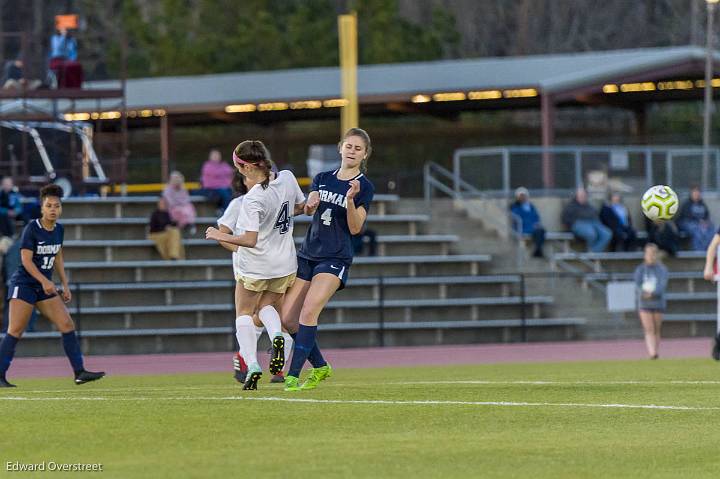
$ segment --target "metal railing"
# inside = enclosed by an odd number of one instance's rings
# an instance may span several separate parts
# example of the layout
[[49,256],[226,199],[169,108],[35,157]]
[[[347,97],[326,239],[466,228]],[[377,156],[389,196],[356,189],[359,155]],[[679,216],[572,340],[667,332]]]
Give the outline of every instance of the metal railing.
[[[514,187],[524,186],[537,193],[550,194],[565,194],[586,183],[589,172],[600,171],[612,180],[618,181],[633,189],[644,189],[655,184],[667,184],[682,190],[689,188],[692,184],[708,184],[710,188],[720,189],[720,149],[715,147],[710,150],[711,166],[707,183],[702,178],[702,148],[687,146],[559,146],[548,148],[527,146],[509,146],[486,148],[462,148],[454,151],[452,172],[434,164],[426,169],[426,176],[452,178],[452,193],[447,191],[447,184],[438,185],[436,181],[426,181],[426,197],[431,196],[433,188],[457,199],[480,196],[509,198]],[[544,173],[549,169],[554,184],[548,186]]]

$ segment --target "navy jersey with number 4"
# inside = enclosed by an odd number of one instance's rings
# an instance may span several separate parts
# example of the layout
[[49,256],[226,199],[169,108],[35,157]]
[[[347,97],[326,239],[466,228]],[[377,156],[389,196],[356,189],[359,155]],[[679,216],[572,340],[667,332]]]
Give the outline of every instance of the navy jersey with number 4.
[[[56,223],[55,227],[53,231],[49,231],[42,227],[39,219],[31,222],[24,229],[21,240],[21,250],[26,249],[33,251],[32,261],[41,273],[51,281],[56,254],[61,250],[64,237],[64,230],[62,225]],[[39,285],[39,282],[29,274],[21,263],[18,269],[13,275],[11,281],[15,285]]]
[[[310,191],[318,191],[320,202],[318,208],[313,216],[311,226],[297,255],[310,260],[339,259],[352,263],[353,249],[349,227],[347,222],[346,195],[350,187],[350,180],[342,180],[337,177],[339,170],[318,173],[313,180]],[[364,174],[360,174],[354,178],[359,181],[360,190],[353,200],[356,207],[363,206],[368,213],[374,194],[374,187]]]

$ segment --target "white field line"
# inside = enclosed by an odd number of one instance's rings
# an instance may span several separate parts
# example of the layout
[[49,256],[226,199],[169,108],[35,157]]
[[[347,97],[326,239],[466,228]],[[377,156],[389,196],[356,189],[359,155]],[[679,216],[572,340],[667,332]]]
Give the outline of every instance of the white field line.
[[505,407],[543,407],[566,408],[595,408],[618,409],[668,410],[687,411],[719,411],[720,407],[642,404],[562,403],[532,402],[484,401],[449,401],[427,400],[348,400],[297,398],[235,396],[219,397],[145,397],[127,398],[105,397],[48,397],[44,398],[34,397],[10,396],[0,397],[0,401],[122,401],[126,402],[153,401],[259,401],[318,404],[341,404],[358,405],[441,406],[453,405],[462,406]]
[[[648,386],[659,385],[720,385],[720,380],[698,380],[692,381],[684,380],[654,381],[646,380],[606,381],[568,381],[534,380],[498,381],[474,380],[449,380],[447,381],[434,381],[372,382],[373,388],[379,385],[396,386],[425,385],[510,385],[534,385],[543,386],[548,385],[571,386],[575,385],[582,386],[630,385]],[[182,387],[178,386],[159,387],[151,386],[134,386],[107,388],[86,387],[86,392],[180,392],[194,390],[236,390],[241,386],[238,382],[225,385],[189,386]],[[22,394],[45,393],[75,393],[83,391],[77,387],[72,389],[32,390],[22,390]],[[345,382],[341,383],[331,381],[323,384],[323,388],[330,386],[343,387],[364,386],[358,382]],[[281,388],[281,384],[275,385],[263,384],[262,387]]]

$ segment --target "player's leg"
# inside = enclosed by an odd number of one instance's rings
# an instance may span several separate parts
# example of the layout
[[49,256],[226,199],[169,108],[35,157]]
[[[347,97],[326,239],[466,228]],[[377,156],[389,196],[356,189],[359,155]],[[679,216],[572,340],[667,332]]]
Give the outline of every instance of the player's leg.
[[715,342],[712,351],[712,357],[716,360],[720,360],[720,281],[716,280],[717,301],[716,324],[716,333]]
[[50,298],[36,302],[36,306],[42,315],[52,322],[61,334],[63,347],[66,355],[73,369],[75,377],[75,383],[79,385],[102,378],[106,374],[103,372],[96,372],[86,371],[84,367],[84,361],[79,342],[75,330],[75,325],[71,318],[67,309],[60,296],[57,295]]
[[25,330],[32,314],[34,306],[23,300],[19,299],[11,299],[9,302],[9,321],[7,333],[0,344],[0,387],[16,387],[6,381],[6,374],[14,356],[17,343]]
[[[282,296],[282,292],[267,290],[263,292],[258,304],[258,317],[265,327],[269,335],[272,347],[272,351],[269,366],[270,373],[274,376],[281,372],[285,363],[285,340],[282,331],[280,316],[274,305]],[[276,280],[269,281],[270,287]]]
[[[241,383],[245,383],[248,369],[247,363],[240,352],[238,342],[238,351],[233,354],[233,362],[234,376],[235,380]],[[235,286],[234,299],[236,312],[235,317],[236,319],[242,315],[240,311],[240,299],[239,295],[244,291],[243,283],[241,281],[237,281]],[[255,329],[255,338],[256,344],[259,339],[264,329],[256,314],[253,314],[252,318]],[[237,340],[237,328],[234,333]],[[234,323],[235,327],[237,322],[235,319]]]
[[[340,278],[333,274],[324,272],[314,275],[300,313],[298,333],[296,337],[294,350],[288,377],[297,379],[309,354],[316,347],[317,325],[318,317],[329,300],[342,284]],[[315,368],[325,372],[324,377],[328,377],[331,371],[330,366],[326,363]],[[311,378],[315,378],[315,374],[311,373]],[[291,386],[286,390],[294,390]]]
[[[294,342],[292,337],[283,326],[282,328],[282,333],[284,340],[284,365],[289,367],[290,359],[292,353],[293,343]],[[282,295],[272,304],[276,311],[282,312],[283,308],[284,300],[285,295]],[[278,374],[273,375],[270,382],[273,383],[284,383],[285,378],[282,370],[277,373]]]
[[644,331],[644,336],[646,347],[648,354],[651,358],[655,358],[657,353],[655,347],[655,325],[653,319],[653,313],[645,310],[640,310],[639,313],[640,320]]
[[663,313],[660,311],[656,311],[652,314],[654,326],[655,340],[655,357],[657,358],[659,355],[659,347],[661,339],[661,328],[663,317]]
[[256,329],[253,318],[258,299],[262,292],[253,291],[247,288],[251,282],[246,283],[241,280],[242,288],[236,291],[236,310],[238,314],[236,321],[236,336],[240,349],[240,353],[247,364],[248,368],[247,376],[244,384],[243,389],[256,389],[258,381],[262,374],[262,370],[259,365],[257,358],[257,348]]

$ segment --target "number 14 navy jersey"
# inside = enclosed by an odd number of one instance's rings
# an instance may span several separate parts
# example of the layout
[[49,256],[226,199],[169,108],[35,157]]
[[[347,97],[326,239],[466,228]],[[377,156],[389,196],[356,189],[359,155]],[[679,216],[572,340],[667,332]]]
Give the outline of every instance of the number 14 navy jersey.
[[[298,256],[315,261],[326,259],[340,259],[351,263],[353,256],[353,249],[349,227],[347,222],[346,195],[350,187],[350,180],[342,180],[337,177],[339,170],[318,173],[313,180],[310,191],[318,191],[320,203],[313,217],[312,222],[302,246],[298,252]],[[355,207],[363,206],[368,213],[374,194],[374,187],[364,174],[360,174],[354,178],[359,181],[360,190],[354,198]]]
[[[52,280],[53,269],[56,255],[61,249],[64,237],[64,230],[62,225],[56,223],[54,230],[49,231],[42,227],[39,218],[29,223],[24,229],[21,240],[21,250],[26,249],[33,251],[32,261],[41,273],[50,280]],[[18,269],[11,278],[12,284],[19,285],[39,285],[38,281],[30,275],[21,263]]]

